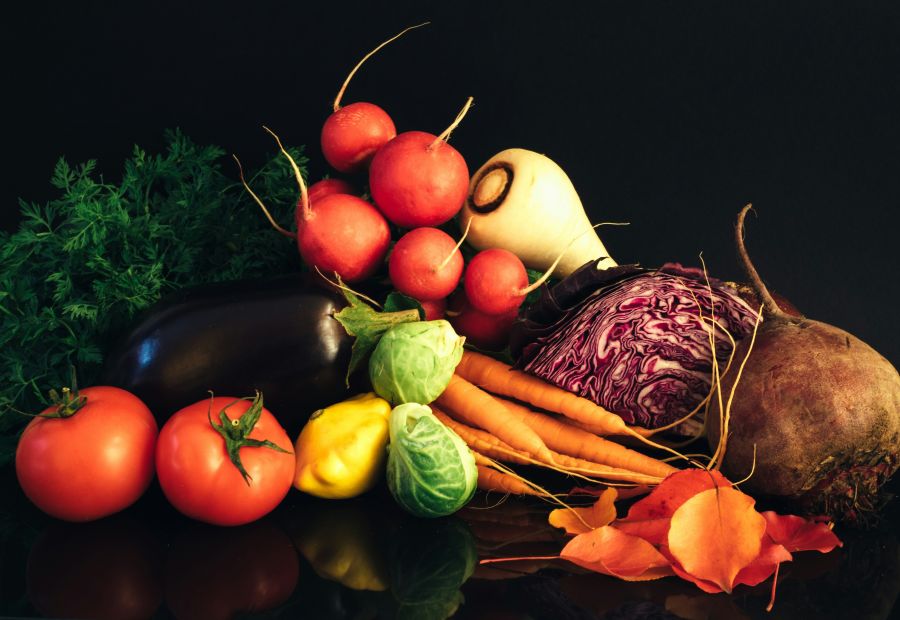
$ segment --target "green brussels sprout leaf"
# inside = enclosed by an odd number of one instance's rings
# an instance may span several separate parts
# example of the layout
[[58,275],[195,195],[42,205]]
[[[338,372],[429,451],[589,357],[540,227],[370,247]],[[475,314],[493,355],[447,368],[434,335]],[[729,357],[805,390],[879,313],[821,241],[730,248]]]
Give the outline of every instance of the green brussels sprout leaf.
[[388,488],[398,504],[413,515],[421,517],[439,517],[454,513],[467,503],[475,492],[477,481],[477,469],[473,455],[462,439],[438,420],[427,406],[409,402],[394,408],[391,413],[389,423],[390,442],[388,447],[387,478]]

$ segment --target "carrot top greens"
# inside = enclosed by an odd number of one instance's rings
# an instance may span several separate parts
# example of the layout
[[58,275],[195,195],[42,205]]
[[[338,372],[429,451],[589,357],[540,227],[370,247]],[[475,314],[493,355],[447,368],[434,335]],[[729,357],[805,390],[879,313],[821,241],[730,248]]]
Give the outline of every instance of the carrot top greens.
[[[26,421],[10,408],[33,413],[47,406],[46,390],[67,384],[71,366],[76,367],[81,384],[90,385],[99,374],[104,354],[134,315],[175,289],[202,283],[249,278],[299,269],[295,247],[274,237],[236,181],[220,147],[197,145],[178,130],[166,132],[167,150],[154,156],[135,146],[116,183],[98,173],[95,160],[75,166],[60,158],[50,180],[60,194],[43,205],[20,201],[22,221],[16,233],[0,232],[0,377],[0,466],[14,453],[15,431]],[[254,184],[264,191],[285,218],[292,215],[296,199],[292,172],[285,160],[274,156],[253,175]],[[304,163],[300,150],[292,151],[296,159]]]

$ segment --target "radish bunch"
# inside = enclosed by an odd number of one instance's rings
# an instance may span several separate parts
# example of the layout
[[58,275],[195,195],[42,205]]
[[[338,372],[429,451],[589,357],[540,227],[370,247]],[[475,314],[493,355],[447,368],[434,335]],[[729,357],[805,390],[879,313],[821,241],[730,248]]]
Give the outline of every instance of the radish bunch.
[[[342,98],[353,75],[369,57],[412,28],[408,28],[370,51],[352,70],[340,88],[329,115],[323,125],[320,138],[323,156],[332,168],[342,174],[366,175],[372,202],[365,200],[350,182],[337,178],[324,179],[307,188],[297,165],[271,130],[283,154],[290,160],[301,193],[295,212],[295,233],[278,227],[261,200],[244,184],[278,232],[295,239],[303,262],[325,274],[335,274],[345,282],[354,283],[373,277],[386,264],[391,283],[400,292],[420,302],[429,321],[449,315],[458,330],[479,347],[502,349],[519,307],[530,289],[524,265],[512,252],[500,249],[484,249],[466,267],[460,248],[465,236],[458,240],[440,228],[460,212],[469,192],[469,169],[463,156],[447,142],[452,131],[458,126],[472,105],[471,96],[451,124],[438,135],[422,131],[406,131],[398,134],[393,120],[381,107],[365,101],[342,106]],[[392,225],[400,232],[386,262],[391,242]],[[448,298],[455,293],[454,305],[448,312]]]

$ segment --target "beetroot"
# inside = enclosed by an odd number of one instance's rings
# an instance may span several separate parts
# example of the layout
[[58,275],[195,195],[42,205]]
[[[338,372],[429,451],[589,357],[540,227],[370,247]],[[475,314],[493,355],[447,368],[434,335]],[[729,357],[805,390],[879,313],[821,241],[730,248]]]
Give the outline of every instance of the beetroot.
[[[863,521],[880,506],[880,487],[897,469],[900,456],[900,376],[891,363],[864,342],[837,327],[783,312],[769,293],[749,259],[743,244],[743,222],[749,205],[739,213],[736,229],[736,244],[745,270],[763,304],[763,320],[754,339],[744,338],[735,350],[735,362],[721,386],[729,416],[722,469],[729,478],[739,481],[752,471],[755,445],[755,472],[742,486],[750,493],[787,499],[809,514],[824,514],[846,521]],[[713,450],[720,444],[721,428],[718,398],[713,399],[707,434]],[[737,365],[751,350],[739,379],[729,408],[726,403],[737,378]]]

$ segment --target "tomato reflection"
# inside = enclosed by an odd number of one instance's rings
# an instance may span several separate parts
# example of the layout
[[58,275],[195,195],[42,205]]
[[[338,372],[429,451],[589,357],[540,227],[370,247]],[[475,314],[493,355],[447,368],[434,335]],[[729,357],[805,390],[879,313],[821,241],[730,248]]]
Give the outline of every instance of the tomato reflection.
[[241,613],[266,611],[277,607],[287,601],[296,588],[299,577],[299,561],[296,551],[287,535],[269,521],[263,520],[242,526],[225,528],[191,523],[181,531],[173,542],[166,563],[165,595],[168,608],[178,620],[215,620],[232,618]]
[[48,617],[126,620],[151,618],[162,602],[161,555],[159,542],[142,523],[118,515],[110,518],[88,523],[53,523],[32,546],[27,563],[26,575],[28,598],[39,612]]

